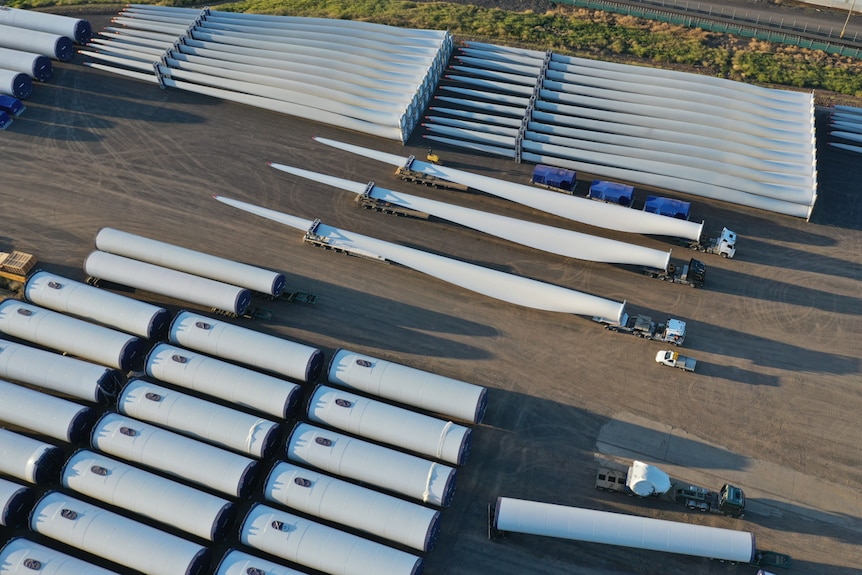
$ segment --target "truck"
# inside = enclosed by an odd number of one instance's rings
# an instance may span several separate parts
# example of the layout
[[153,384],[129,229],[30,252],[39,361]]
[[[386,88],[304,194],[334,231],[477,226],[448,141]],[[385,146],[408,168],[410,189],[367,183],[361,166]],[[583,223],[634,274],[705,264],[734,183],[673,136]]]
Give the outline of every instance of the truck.
[[716,254],[726,258],[733,258],[735,254],[735,245],[737,237],[736,233],[724,227],[719,235],[714,238],[709,238],[704,235],[697,242],[681,239],[677,239],[677,243],[682,246],[694,250],[706,253]]
[[680,368],[691,372],[695,371],[697,361],[693,358],[681,355],[678,352],[666,350],[662,350],[656,354],[655,361],[660,364],[667,366]]
[[[764,566],[777,567],[787,569],[792,565],[792,559],[789,555],[765,550],[755,549],[754,559],[749,563],[754,566]],[[758,570],[758,575],[773,575],[773,574],[764,570]]]
[[745,494],[741,488],[726,483],[717,491],[673,479],[661,469],[653,465],[635,460],[627,469],[613,468],[611,461],[597,469],[595,484],[596,489],[610,492],[621,493],[642,498],[652,498],[681,504],[691,510],[721,514],[733,518],[743,518],[745,511]]
[[404,181],[425,185],[431,187],[449,189],[459,191],[466,191],[470,188],[465,185],[453,182],[419,171],[410,169],[416,159],[412,154],[408,158],[404,166],[401,166],[396,169],[395,175]]
[[[676,238],[677,244],[690,249],[706,253],[716,254],[726,258],[733,258],[735,254],[736,233],[724,227],[718,237],[710,238],[704,234],[697,240]],[[689,220],[690,214],[690,203],[670,198],[655,196],[648,196],[643,207],[643,211],[680,219]]]
[[705,281],[706,265],[701,261],[691,257],[689,262],[681,267],[679,267],[671,261],[665,269],[646,267],[642,267],[642,273],[647,276],[671,283],[685,284],[693,288],[703,287]]
[[670,318],[664,323],[660,323],[653,321],[652,317],[642,314],[631,316],[625,311],[618,323],[604,318],[592,317],[593,321],[604,324],[606,330],[630,334],[641,338],[670,343],[675,346],[681,346],[685,340],[686,332],[686,323],[682,320]]

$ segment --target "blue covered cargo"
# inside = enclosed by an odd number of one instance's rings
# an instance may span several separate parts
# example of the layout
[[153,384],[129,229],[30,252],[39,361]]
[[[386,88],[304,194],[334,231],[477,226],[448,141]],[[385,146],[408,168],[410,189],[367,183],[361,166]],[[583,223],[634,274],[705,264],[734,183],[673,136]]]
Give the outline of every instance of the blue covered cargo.
[[590,188],[588,196],[590,198],[627,207],[631,206],[634,187],[632,186],[619,183],[599,180],[594,180]]
[[690,203],[683,201],[670,198],[652,196],[648,196],[644,206],[644,211],[658,214],[685,220],[689,220],[690,214]]
[[576,172],[572,170],[544,165],[537,165],[534,169],[531,181],[533,184],[569,193],[573,193],[576,185]]
[[0,110],[14,116],[19,116],[24,111],[25,107],[19,99],[5,94],[0,94]]
[[4,130],[10,126],[12,122],[12,118],[4,111],[0,111],[0,131]]

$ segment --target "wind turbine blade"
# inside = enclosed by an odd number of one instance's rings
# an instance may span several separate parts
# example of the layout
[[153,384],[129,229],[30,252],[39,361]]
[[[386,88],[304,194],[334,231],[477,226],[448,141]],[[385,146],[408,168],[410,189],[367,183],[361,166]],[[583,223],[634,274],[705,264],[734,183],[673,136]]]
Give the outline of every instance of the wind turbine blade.
[[[666,269],[671,253],[627,243],[481,211],[402,193],[375,186],[369,191],[372,198],[435,216],[451,222],[523,245],[551,253],[582,260],[647,266],[653,268]],[[368,185],[281,164],[269,164],[275,169],[357,194],[365,193]]]
[[[332,245],[349,248],[371,253],[476,293],[529,308],[588,316],[598,316],[619,322],[624,310],[625,302],[621,303],[535,280],[487,268],[395,244],[326,225],[320,225],[315,228],[316,235],[327,237]],[[221,197],[215,197],[220,201],[237,208],[300,229],[307,229],[315,222],[257,206]]]

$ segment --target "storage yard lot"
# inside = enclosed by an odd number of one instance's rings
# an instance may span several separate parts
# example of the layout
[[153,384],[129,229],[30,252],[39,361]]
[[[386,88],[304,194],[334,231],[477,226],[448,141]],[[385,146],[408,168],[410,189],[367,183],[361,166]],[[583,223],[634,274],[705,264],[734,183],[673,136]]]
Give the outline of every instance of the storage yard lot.
[[[78,280],[98,229],[108,226],[244,262],[285,271],[289,291],[304,290],[319,296],[316,305],[267,301],[273,320],[242,323],[331,352],[341,346],[490,388],[486,421],[475,430],[473,451],[460,473],[453,506],[443,512],[441,540],[426,559],[426,574],[755,574],[756,567],[522,535],[491,543],[486,536],[486,506],[499,495],[752,531],[759,547],[794,556],[793,573],[830,575],[862,573],[862,426],[858,425],[862,406],[862,195],[858,157],[819,143],[820,197],[810,222],[692,197],[694,219],[705,219],[710,233],[727,226],[741,236],[735,260],[706,255],[707,285],[701,290],[650,280],[629,267],[580,262],[518,246],[437,220],[420,221],[359,210],[348,194],[273,170],[266,161],[281,163],[497,213],[591,233],[600,232],[479,193],[433,190],[398,181],[390,168],[313,142],[314,134],[398,154],[424,156],[426,147],[418,135],[407,146],[184,92],[167,91],[81,66],[82,57],[58,66],[50,83],[36,85],[26,112],[0,137],[5,207],[2,247],[37,253],[43,268]],[[213,195],[225,196],[376,237],[620,301],[627,300],[631,312],[684,319],[690,330],[683,351],[698,360],[698,373],[660,367],[652,360],[662,344],[606,331],[586,318],[534,311],[482,297],[402,267],[332,253],[303,244],[299,232],[215,202]],[[744,487],[749,500],[744,520],[696,514],[680,507],[613,496],[592,488],[598,455],[624,459],[641,458],[693,483],[718,488],[725,481]],[[533,166],[436,147],[446,165],[526,183]],[[615,238],[666,250],[666,240],[601,233]],[[691,255],[677,247],[676,261]],[[143,295],[148,301],[182,305]],[[92,17],[96,31],[105,23]]]

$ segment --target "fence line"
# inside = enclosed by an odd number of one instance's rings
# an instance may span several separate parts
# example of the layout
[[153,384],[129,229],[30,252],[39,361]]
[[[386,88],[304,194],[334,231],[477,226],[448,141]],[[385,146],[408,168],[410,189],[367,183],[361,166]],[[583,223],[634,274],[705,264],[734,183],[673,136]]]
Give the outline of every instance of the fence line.
[[690,7],[688,2],[681,0],[632,0],[629,4],[610,0],[555,0],[557,3],[610,12],[694,28],[699,28],[712,32],[734,34],[742,37],[797,46],[853,58],[862,58],[862,41],[855,33],[852,38],[839,38],[840,30],[831,27],[827,30],[821,28],[811,29],[807,24],[801,25],[796,21],[788,22],[783,19],[774,22],[772,17],[764,21],[758,14],[753,17],[747,12],[741,13],[736,9],[726,13],[725,8],[704,10]]

